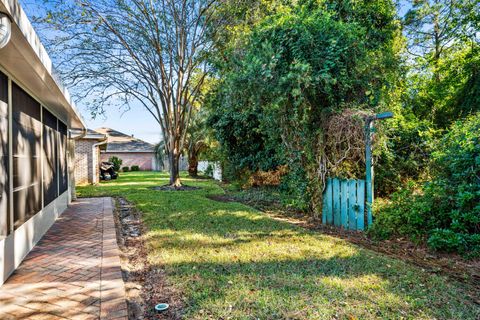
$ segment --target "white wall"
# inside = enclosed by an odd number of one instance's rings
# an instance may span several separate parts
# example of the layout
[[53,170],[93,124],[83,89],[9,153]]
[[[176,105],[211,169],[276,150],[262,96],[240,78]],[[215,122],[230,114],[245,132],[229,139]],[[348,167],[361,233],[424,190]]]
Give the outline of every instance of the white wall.
[[0,286],[4,283],[11,274],[21,263],[26,256],[53,224],[57,218],[61,215],[68,206],[70,189],[69,189],[52,202],[5,238],[0,241]]
[[221,181],[222,179],[222,172],[221,167],[219,162],[203,161],[199,161],[198,166],[198,171],[204,173],[207,168],[209,164],[213,167],[213,174],[212,178],[213,178],[216,180]]

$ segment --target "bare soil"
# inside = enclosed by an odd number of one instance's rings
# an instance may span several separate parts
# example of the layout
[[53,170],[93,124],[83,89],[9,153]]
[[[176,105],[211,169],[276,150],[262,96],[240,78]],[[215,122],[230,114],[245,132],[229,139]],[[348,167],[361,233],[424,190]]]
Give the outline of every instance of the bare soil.
[[177,186],[168,185],[164,185],[162,186],[158,186],[150,188],[157,191],[192,191],[202,189],[199,187],[185,185]]
[[449,254],[434,252],[428,249],[424,243],[416,244],[404,238],[378,241],[367,237],[365,233],[345,230],[336,227],[323,225],[318,220],[299,212],[287,209],[278,204],[263,201],[259,202],[244,201],[227,194],[211,196],[209,198],[216,201],[225,202],[240,202],[257,209],[267,214],[273,218],[291,223],[307,229],[317,231],[321,233],[341,238],[352,243],[389,256],[400,259],[406,262],[417,266],[431,273],[438,273],[449,277],[465,284],[470,288],[471,296],[474,301],[480,305],[480,259],[466,260],[462,256],[455,254]]
[[[145,240],[146,228],[142,221],[142,215],[140,211],[136,210],[134,206],[121,197],[116,199],[115,221],[117,229],[117,240],[121,253],[121,260],[123,277],[125,284],[127,299],[128,315],[130,320],[155,319],[181,319],[182,301],[180,294],[167,284],[166,279],[165,272],[162,266],[152,265],[148,262],[148,253]],[[154,310],[155,305],[159,303],[167,303],[171,306],[167,311],[159,313]]]

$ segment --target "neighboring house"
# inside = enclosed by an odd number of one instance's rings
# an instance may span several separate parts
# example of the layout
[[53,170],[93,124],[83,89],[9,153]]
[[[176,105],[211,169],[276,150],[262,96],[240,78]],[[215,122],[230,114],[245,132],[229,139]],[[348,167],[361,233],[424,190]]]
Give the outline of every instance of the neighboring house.
[[98,182],[100,172],[100,148],[106,148],[107,139],[106,135],[92,130],[88,129],[86,135],[75,142],[75,163],[74,168],[76,185],[94,184]]
[[0,285],[4,282],[55,221],[67,207],[72,198],[73,140],[72,129],[82,132],[85,126],[68,93],[54,74],[52,63],[25,14],[16,0],[0,0],[0,12],[5,13],[11,18],[11,38],[7,45],[0,49]]
[[106,149],[101,151],[101,161],[108,161],[113,155],[123,160],[122,167],[130,167],[136,165],[140,167],[140,170],[148,171],[153,170],[160,170],[161,166],[158,163],[155,157],[155,147],[154,145],[136,138],[132,135],[128,135],[109,128],[99,128],[95,130],[96,132],[107,135],[107,142]]

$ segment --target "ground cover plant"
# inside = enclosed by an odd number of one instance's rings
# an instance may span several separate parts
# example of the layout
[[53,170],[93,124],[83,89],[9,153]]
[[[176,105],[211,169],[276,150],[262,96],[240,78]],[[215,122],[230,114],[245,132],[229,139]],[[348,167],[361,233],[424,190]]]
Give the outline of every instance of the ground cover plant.
[[121,196],[134,204],[143,214],[143,219],[148,231],[144,236],[148,247],[148,259],[154,268],[163,268],[168,283],[182,294],[182,318],[189,319],[380,319],[441,319],[477,319],[480,315],[480,309],[467,294],[467,287],[438,275],[429,274],[421,269],[356,246],[337,238],[304,229],[286,222],[276,220],[250,207],[234,202],[219,202],[208,198],[224,192],[213,180],[183,178],[185,182],[200,189],[192,191],[156,191],[151,187],[164,185],[168,180],[168,174],[145,172],[130,172],[122,175],[121,179],[92,186],[78,187],[78,196]]

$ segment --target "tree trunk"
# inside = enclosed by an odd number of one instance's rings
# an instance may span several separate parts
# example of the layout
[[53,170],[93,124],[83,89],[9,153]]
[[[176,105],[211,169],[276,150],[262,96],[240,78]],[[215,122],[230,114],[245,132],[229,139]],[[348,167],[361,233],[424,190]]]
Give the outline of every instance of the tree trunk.
[[169,157],[170,169],[169,167],[170,175],[170,186],[177,188],[182,186],[179,173],[179,163],[180,155],[175,152],[170,152]]
[[189,155],[188,160],[189,166],[188,168],[189,176],[193,177],[197,177],[198,175],[198,158],[196,153],[194,152],[190,152]]

